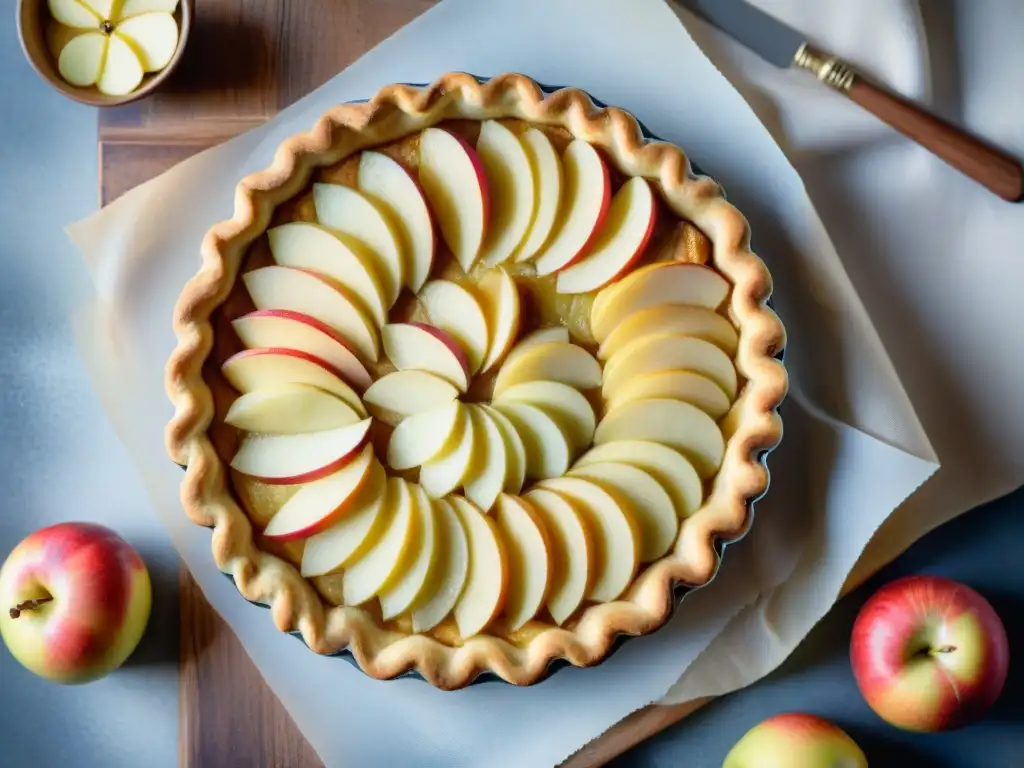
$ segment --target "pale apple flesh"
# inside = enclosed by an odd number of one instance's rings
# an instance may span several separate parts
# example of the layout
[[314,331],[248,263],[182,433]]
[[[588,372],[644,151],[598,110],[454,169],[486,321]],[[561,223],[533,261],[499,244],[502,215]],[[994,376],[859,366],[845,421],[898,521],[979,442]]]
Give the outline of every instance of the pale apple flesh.
[[551,568],[546,604],[549,612],[556,623],[561,626],[580,606],[586,595],[596,567],[596,555],[591,535],[581,514],[568,499],[552,491],[536,487],[526,494],[525,498],[541,517],[548,532],[552,550],[550,562]]
[[718,347],[704,340],[676,333],[667,333],[641,337],[621,350],[605,363],[602,394],[610,400],[625,385],[637,377],[669,370],[688,370],[701,374],[718,384],[730,400],[735,399],[738,387],[738,376],[733,361]]
[[593,389],[601,386],[602,376],[601,366],[591,354],[581,347],[571,343],[548,342],[529,346],[522,354],[510,355],[500,369],[494,383],[494,398],[500,397],[503,391],[517,384],[540,380],[559,382],[581,390]]
[[508,577],[508,586],[504,612],[511,629],[518,629],[537,614],[543,606],[547,594],[550,577],[552,553],[548,534],[541,517],[533,507],[521,498],[503,494],[498,499],[494,516],[507,551]]
[[121,665],[136,648],[146,628],[151,608],[151,583],[145,563],[135,550],[111,529],[91,523],[61,523],[32,533],[12,551],[0,569],[0,635],[16,660],[35,674],[58,683],[82,683],[101,678]]
[[242,395],[233,402],[224,418],[225,423],[241,430],[271,434],[294,434],[314,432],[347,426],[360,421],[362,417],[344,401],[319,388],[303,384],[283,384],[255,390]]
[[446,454],[425,462],[420,469],[419,482],[428,495],[434,499],[445,497],[459,487],[480,467],[487,455],[481,450],[480,442],[485,436],[481,433],[482,425],[472,406],[463,406],[466,417],[462,421],[463,426],[454,449]]
[[944,577],[924,575],[903,578],[883,586],[862,608],[855,622],[851,640],[851,659],[855,680],[868,703],[885,721],[907,730],[928,732],[958,728],[982,716],[1000,696],[1008,674],[1009,644],[1004,626],[990,603],[973,589]]
[[382,153],[365,150],[360,157],[357,181],[358,188],[379,203],[396,225],[408,256],[405,272],[405,285],[414,293],[418,292],[427,279],[432,267],[435,253],[436,241],[432,219],[423,191],[411,173],[397,161]]
[[393,477],[388,480],[386,506],[383,513],[386,517],[386,527],[378,540],[360,557],[352,561],[345,570],[342,583],[343,601],[345,605],[354,606],[361,605],[389,588],[397,579],[406,552],[412,545],[418,534],[419,519],[414,510],[414,503],[410,485],[401,478]]
[[419,323],[395,323],[384,326],[382,336],[386,356],[398,370],[419,370],[431,373],[449,382],[461,392],[465,392],[468,388],[470,375],[468,361],[458,344],[451,336],[438,329]]
[[461,594],[454,607],[454,616],[460,635],[466,639],[482,632],[501,611],[505,602],[508,583],[508,569],[506,549],[494,520],[483,513],[468,500],[456,495],[449,499],[466,533],[470,557],[466,580]]
[[389,588],[378,595],[383,619],[390,619],[408,611],[417,604],[425,590],[428,578],[438,555],[438,517],[434,505],[419,485],[411,484],[410,489],[413,500],[414,513],[417,518],[417,533],[405,555],[405,560],[399,567],[399,577]]
[[445,406],[413,415],[405,419],[396,427],[389,440],[387,458],[388,465],[395,470],[405,470],[422,465],[452,450],[461,439],[468,414],[461,402],[455,401]]
[[675,399],[692,404],[708,414],[713,420],[718,421],[729,411],[731,404],[729,397],[721,387],[708,377],[691,370],[673,370],[669,369],[648,373],[639,373],[630,377],[620,384],[606,401],[606,409],[610,411],[629,402],[648,399]]
[[469,567],[469,550],[465,531],[459,518],[447,501],[438,499],[435,503],[438,520],[438,552],[433,572],[428,578],[428,583],[418,605],[412,611],[413,632],[423,632],[430,630],[451,613],[463,590]]
[[641,177],[633,177],[618,190],[612,200],[605,220],[586,257],[557,273],[556,292],[563,294],[582,294],[596,291],[625,273],[643,253],[654,230],[657,210],[653,192],[648,182]]
[[481,258],[486,265],[493,266],[508,260],[516,251],[523,240],[533,219],[535,200],[535,179],[528,155],[518,136],[497,120],[482,121],[476,149],[483,164],[491,199],[491,218],[481,252]]
[[495,402],[521,402],[538,407],[553,416],[571,440],[575,451],[581,451],[591,444],[596,427],[596,419],[593,408],[588,400],[577,390],[565,384],[553,381],[530,381],[509,387],[501,393]]
[[468,273],[477,261],[486,235],[490,213],[490,195],[482,161],[476,151],[460,135],[438,128],[428,128],[421,133],[419,143],[419,180],[446,243],[461,267]]
[[115,34],[126,38],[139,58],[145,72],[156,72],[166,68],[178,47],[179,35],[177,23],[173,16],[166,12],[150,12],[136,15],[118,22],[115,29]]
[[735,356],[738,345],[738,333],[726,317],[710,309],[679,304],[660,304],[631,314],[618,324],[601,345],[597,353],[598,360],[607,360],[620,350],[641,337],[664,333],[679,333],[700,338],[713,343],[731,357]]
[[363,401],[373,409],[376,417],[395,425],[406,417],[448,405],[458,398],[459,392],[452,384],[436,375],[422,370],[412,369],[392,372],[376,380],[363,394]]
[[246,434],[231,462],[231,467],[237,471],[268,484],[299,484],[318,479],[339,470],[356,457],[368,438],[372,419],[368,418],[354,424],[335,429],[311,433],[274,435]]
[[492,413],[475,404],[469,406],[478,444],[476,449],[480,456],[464,479],[464,495],[485,512],[489,511],[505,486],[508,474],[509,464],[505,439]]
[[526,476],[533,479],[543,479],[560,477],[566,472],[573,457],[574,449],[569,437],[552,415],[537,407],[526,403],[516,402],[495,403],[495,409],[507,418],[521,439],[525,449],[526,463]]
[[495,424],[504,442],[507,463],[504,487],[505,492],[515,495],[520,493],[524,485],[527,465],[526,450],[523,441],[515,427],[509,419],[491,406],[483,405],[481,407]]
[[529,128],[520,138],[530,163],[535,181],[534,190],[534,215],[526,236],[515,256],[517,261],[527,260],[535,256],[548,239],[555,224],[562,196],[563,182],[562,163],[550,140],[542,131],[536,128]]
[[475,373],[482,365],[489,346],[488,322],[480,302],[470,291],[458,284],[447,280],[433,280],[424,285],[418,296],[419,301],[429,317],[430,324],[449,335],[458,343],[468,362],[470,374]]
[[784,713],[767,719],[750,730],[736,743],[725,758],[722,768],[761,768],[765,766],[793,768],[869,768],[866,757],[860,748],[847,734],[834,724],[817,716],[798,713]]
[[515,282],[505,270],[499,268],[485,273],[477,283],[481,306],[484,312],[488,334],[487,351],[479,369],[485,372],[501,361],[511,348],[519,330],[521,319],[521,303],[518,289]]

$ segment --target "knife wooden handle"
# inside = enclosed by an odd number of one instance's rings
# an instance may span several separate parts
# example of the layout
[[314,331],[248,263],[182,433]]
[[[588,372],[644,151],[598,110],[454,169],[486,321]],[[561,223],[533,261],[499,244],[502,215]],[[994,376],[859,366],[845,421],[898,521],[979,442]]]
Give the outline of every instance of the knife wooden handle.
[[925,111],[913,103],[861,77],[856,77],[846,92],[849,98],[903,134],[926,148],[952,166],[1006,200],[1019,203],[1024,197],[1024,172],[1019,162],[1013,157],[946,121]]
[[806,43],[798,52],[794,62],[799,67],[810,70],[823,82],[842,93],[886,123],[1007,201],[1018,202],[1024,200],[1024,170],[1017,159],[962,129],[926,111],[914,103],[864,78],[845,62]]

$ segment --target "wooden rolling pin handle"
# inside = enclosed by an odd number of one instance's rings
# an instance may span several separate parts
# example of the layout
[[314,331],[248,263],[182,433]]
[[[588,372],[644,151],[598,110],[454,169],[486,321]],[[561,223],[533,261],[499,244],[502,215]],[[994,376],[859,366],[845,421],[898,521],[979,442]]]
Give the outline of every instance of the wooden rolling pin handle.
[[925,111],[912,102],[863,78],[841,59],[805,43],[793,59],[796,66],[813,72],[822,82],[839,91],[886,123],[1007,201],[1018,202],[1024,200],[1024,170],[1017,159],[944,120]]

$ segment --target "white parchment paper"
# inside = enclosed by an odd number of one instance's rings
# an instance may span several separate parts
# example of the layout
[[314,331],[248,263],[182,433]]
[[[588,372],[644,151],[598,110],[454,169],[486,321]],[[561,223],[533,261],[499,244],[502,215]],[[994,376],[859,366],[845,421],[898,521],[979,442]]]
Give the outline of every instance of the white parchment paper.
[[[181,164],[69,229],[94,278],[95,300],[76,317],[80,347],[117,431],[128,447],[175,544],[215,608],[221,612],[327,765],[554,765],[635,709],[662,698],[675,683],[687,684],[683,698],[728,690],[750,682],[778,664],[833,603],[843,582],[877,528],[938,467],[930,443],[797,173],[757,117],[699,49],[663,0],[490,0],[446,0],[266,125]],[[281,139],[310,127],[325,109],[338,102],[366,97],[390,82],[424,82],[453,69],[485,75],[517,70],[548,84],[573,84],[635,113],[659,136],[682,145],[703,168],[718,178],[753,224],[754,245],[776,276],[776,306],[788,326],[793,393],[783,408],[786,439],[770,460],[774,481],[750,535],[731,547],[712,586],[689,595],[668,627],[649,637],[632,640],[598,669],[568,669],[530,690],[489,683],[446,694],[413,679],[383,683],[368,679],[342,660],[317,657],[292,638],[278,634],[265,611],[247,604],[212,564],[209,532],[186,521],[177,499],[180,472],[163,454],[162,429],[172,413],[162,388],[163,364],[175,344],[169,321],[174,300],[198,263],[198,245],[208,226],[231,215],[234,183],[245,174],[268,165]],[[716,637],[747,614],[770,608],[770,622],[755,623],[717,650]],[[683,675],[699,655],[701,674],[693,684]],[[742,669],[728,662],[739,654]]]

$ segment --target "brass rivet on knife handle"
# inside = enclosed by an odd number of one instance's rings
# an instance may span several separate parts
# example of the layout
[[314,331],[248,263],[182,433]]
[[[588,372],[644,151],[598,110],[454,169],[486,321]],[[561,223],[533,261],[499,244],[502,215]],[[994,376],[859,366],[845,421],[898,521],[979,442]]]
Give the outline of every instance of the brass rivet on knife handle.
[[799,67],[811,71],[821,81],[827,85],[840,91],[848,92],[855,81],[857,76],[853,69],[839,58],[814,47],[806,42],[800,46],[794,58],[794,64]]

